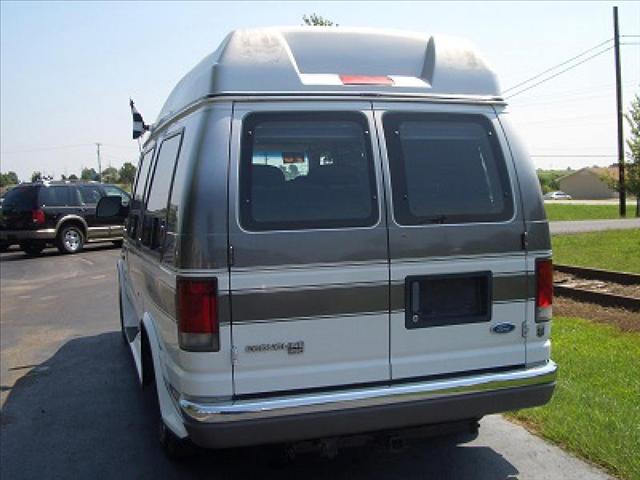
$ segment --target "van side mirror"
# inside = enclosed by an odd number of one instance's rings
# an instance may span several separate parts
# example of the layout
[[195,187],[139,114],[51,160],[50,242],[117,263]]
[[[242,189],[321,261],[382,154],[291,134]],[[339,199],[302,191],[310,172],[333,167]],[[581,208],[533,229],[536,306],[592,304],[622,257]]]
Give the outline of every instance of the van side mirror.
[[129,205],[123,205],[122,198],[119,196],[104,196],[98,202],[96,208],[96,217],[105,219],[114,218],[125,218],[129,212]]

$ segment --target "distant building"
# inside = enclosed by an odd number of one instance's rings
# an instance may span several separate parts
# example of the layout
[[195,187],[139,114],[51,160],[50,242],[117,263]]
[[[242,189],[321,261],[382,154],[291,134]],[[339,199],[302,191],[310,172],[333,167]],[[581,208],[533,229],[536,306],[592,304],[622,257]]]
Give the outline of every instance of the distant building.
[[557,180],[560,190],[570,195],[575,199],[602,199],[617,198],[617,192],[610,187],[606,180],[607,177],[617,179],[618,177],[618,171],[617,166],[612,166],[608,167],[589,167],[580,169],[562,177]]

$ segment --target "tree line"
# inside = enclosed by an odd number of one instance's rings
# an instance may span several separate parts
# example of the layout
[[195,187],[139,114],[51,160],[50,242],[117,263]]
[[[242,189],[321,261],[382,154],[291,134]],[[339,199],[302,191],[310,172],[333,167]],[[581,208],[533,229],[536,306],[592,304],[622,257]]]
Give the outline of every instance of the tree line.
[[[100,180],[104,183],[127,185],[132,185],[134,181],[136,172],[136,167],[130,162],[125,162],[119,169],[112,167],[108,167],[102,171],[101,179],[95,169],[86,167],[82,169],[79,176],[74,173],[67,175],[61,174],[59,180],[68,180],[73,181],[77,180],[90,181],[96,181]],[[0,173],[0,187],[5,187],[18,184],[21,181],[15,172],[10,171],[5,173]],[[45,175],[40,171],[34,171],[28,179],[23,179],[23,181],[29,181],[34,182],[48,180],[54,180],[54,178]]]

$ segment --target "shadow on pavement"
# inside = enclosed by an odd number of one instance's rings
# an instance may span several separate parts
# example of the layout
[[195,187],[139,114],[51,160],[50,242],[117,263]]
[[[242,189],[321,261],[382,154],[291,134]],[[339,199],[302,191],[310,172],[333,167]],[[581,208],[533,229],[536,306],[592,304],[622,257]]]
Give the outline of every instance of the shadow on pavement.
[[112,332],[93,336],[73,339],[64,344],[49,360],[33,368],[10,389],[0,423],[0,477],[4,479],[43,478],[116,478],[120,479],[165,478],[288,478],[303,479],[328,478],[332,480],[357,478],[404,479],[410,478],[513,479],[518,473],[517,469],[499,454],[485,446],[457,445],[450,439],[438,439],[425,442],[398,453],[372,448],[345,450],[332,460],[315,455],[301,456],[285,467],[274,467],[260,448],[217,452],[205,451],[184,463],[173,463],[166,459],[157,442],[157,424],[153,410],[145,406],[144,396],[135,376],[132,360],[119,332]]
[[[18,248],[20,247],[12,246],[8,251],[4,252],[0,255],[0,262],[18,261],[25,260],[32,260],[47,257],[47,258],[52,257],[67,256],[70,254],[63,254],[59,252],[57,248],[51,247],[45,248],[41,254],[36,256],[31,256],[27,255]],[[111,243],[103,243],[99,244],[91,244],[85,245],[82,252],[70,255],[74,257],[90,254],[93,252],[118,249],[122,248]]]

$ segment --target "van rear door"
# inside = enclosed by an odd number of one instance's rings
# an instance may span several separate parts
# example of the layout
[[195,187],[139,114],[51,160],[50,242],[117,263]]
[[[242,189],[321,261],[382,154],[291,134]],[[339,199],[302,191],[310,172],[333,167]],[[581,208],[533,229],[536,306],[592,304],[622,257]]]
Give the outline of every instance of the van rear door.
[[374,108],[386,176],[387,197],[389,204],[389,238],[391,289],[390,351],[392,379],[458,374],[476,371],[513,367],[525,364],[525,339],[523,335],[528,287],[523,240],[524,228],[514,167],[494,110],[489,106],[375,103]]
[[381,170],[370,102],[365,102],[235,103],[232,136],[229,199],[229,242],[232,254],[230,274],[233,343],[235,352],[234,367],[234,394],[240,395],[384,381],[389,380],[389,278],[386,221],[381,198]]

